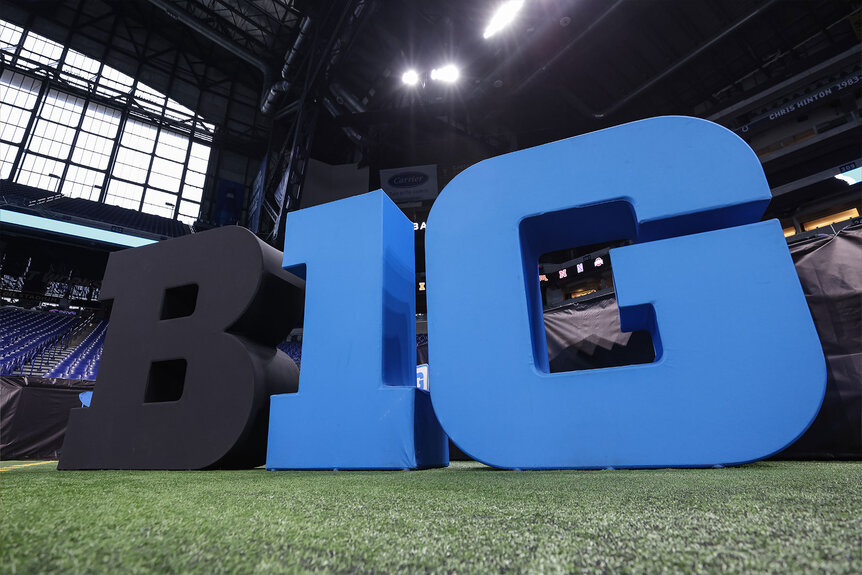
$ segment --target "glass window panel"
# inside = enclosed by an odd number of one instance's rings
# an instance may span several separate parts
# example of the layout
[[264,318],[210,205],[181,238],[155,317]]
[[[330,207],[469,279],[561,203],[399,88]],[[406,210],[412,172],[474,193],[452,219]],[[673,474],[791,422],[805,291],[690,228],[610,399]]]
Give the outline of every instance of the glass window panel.
[[9,70],[4,70],[0,79],[0,101],[7,104],[14,105],[21,108],[32,110],[35,106],[41,86],[42,82],[24,75],[12,72]]
[[148,188],[144,199],[143,212],[161,216],[169,218],[173,217],[174,208],[177,201],[177,196],[175,195]]
[[113,139],[105,138],[81,131],[79,135],[72,156],[74,162],[82,164],[102,170],[107,169],[113,145]]
[[71,49],[67,51],[63,66],[63,70],[69,70],[73,73],[81,76],[80,72],[84,72],[88,78],[98,73],[101,66],[99,62],[80,53]]
[[175,193],[179,192],[179,187],[182,175],[183,168],[182,164],[156,157],[154,157],[152,167],[148,182],[150,186],[152,186]]
[[[27,32],[20,55],[23,58],[37,62],[44,65],[50,65],[56,67],[63,53],[63,46],[59,44],[32,32]],[[23,67],[32,68],[39,67],[35,65],[21,62],[20,63]]]
[[61,192],[66,196],[91,200],[98,201],[105,177],[105,173],[77,166],[70,165]]
[[8,179],[10,175],[11,169],[18,151],[18,147],[8,144],[0,143],[0,179]]
[[205,175],[191,170],[187,170],[185,178],[185,183],[190,186],[199,188],[203,188],[205,180]]
[[179,212],[181,216],[184,216],[192,218],[192,221],[186,223],[193,223],[193,221],[199,217],[200,210],[200,206],[198,203],[182,200],[180,203],[180,208]]
[[167,101],[167,106],[165,111],[165,115],[173,119],[190,123],[197,116],[190,109],[169,98]]
[[40,188],[41,189],[51,191],[56,191],[59,185],[59,181],[65,165],[61,162],[38,156],[29,153],[24,155],[21,166],[15,179],[17,183]]
[[82,130],[105,137],[112,138],[116,136],[117,131],[121,117],[121,111],[108,107],[90,102],[88,106],[85,115],[82,125]]
[[166,102],[166,97],[155,90],[143,84],[138,83],[134,95],[137,102],[146,109],[155,113],[161,114]]
[[188,185],[183,186],[183,192],[182,196],[184,200],[189,200],[197,202],[201,202],[203,189],[201,188]]
[[132,78],[106,65],[103,67],[101,76],[98,81],[97,93],[112,96],[118,93],[128,94],[134,82]]
[[101,63],[73,50],[68,50],[64,62],[62,69],[61,77],[74,85],[84,88],[88,88],[96,82]]
[[46,97],[42,109],[40,113],[40,117],[69,126],[78,126],[83,109],[85,100],[56,90],[51,90]]
[[[195,158],[203,160],[206,162],[208,162],[210,154],[210,147],[197,143],[193,143],[190,156]],[[203,169],[196,169],[196,171],[202,172],[206,172],[205,165]]]
[[144,190],[143,186],[133,184],[113,179],[111,179],[109,185],[105,202],[109,204],[135,210],[139,209],[140,202]]
[[31,139],[28,146],[28,150],[64,160],[68,158],[72,143],[75,133],[75,129],[44,120],[38,120],[35,125]]
[[146,204],[146,211],[172,217],[174,208],[165,204],[180,201],[176,194],[183,189],[179,219],[192,221],[198,216],[211,150],[208,144],[215,127],[183,105],[152,88],[75,50],[64,50],[60,44],[0,20],[0,49],[14,50],[20,44],[23,58],[32,60],[30,68],[41,66],[40,77],[45,67],[57,67],[65,81],[83,88],[97,84],[96,91],[102,95],[132,94],[138,105],[192,127],[193,121],[199,131],[196,143],[179,127],[162,130],[146,118],[130,119],[123,124],[115,166],[110,166],[111,156],[122,121],[121,110],[87,101],[54,88],[39,101],[43,80],[3,69],[0,84],[0,174],[6,178],[37,106],[40,111],[15,181],[52,190],[58,189],[63,169],[68,170],[61,188],[66,195],[97,200],[102,186],[109,186],[106,195],[109,203],[135,209]]
[[209,161],[193,157],[189,158],[188,166],[190,170],[200,173],[205,173]]
[[169,108],[166,108],[164,113],[165,117],[181,122],[191,127],[191,122],[188,116],[184,114],[179,113]]
[[184,162],[188,148],[189,142],[188,138],[180,134],[166,130],[162,130],[159,135],[155,153],[160,157],[180,162]]
[[32,115],[31,111],[24,110],[4,104],[0,104],[0,140],[4,140],[11,143],[21,143],[28,123]]
[[11,52],[14,52],[21,39],[23,33],[23,29],[8,22],[0,20],[0,50]]
[[184,106],[172,99],[168,99],[167,104],[169,108],[189,118],[194,118],[195,114],[188,108]]
[[126,122],[121,139],[121,144],[126,147],[148,153],[152,153],[156,137],[157,131],[156,127],[146,123],[130,119]]
[[116,162],[111,175],[134,182],[143,183],[146,181],[146,177],[150,161],[150,155],[125,148],[120,147],[118,151]]

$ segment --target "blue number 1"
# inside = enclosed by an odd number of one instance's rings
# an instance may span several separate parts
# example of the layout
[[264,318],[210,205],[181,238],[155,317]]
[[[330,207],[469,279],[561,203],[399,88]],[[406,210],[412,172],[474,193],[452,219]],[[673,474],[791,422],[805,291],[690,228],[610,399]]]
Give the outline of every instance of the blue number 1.
[[391,469],[433,467],[448,464],[448,440],[434,417],[428,393],[416,388],[415,288],[413,226],[387,196],[379,191],[288,214],[283,265],[288,269],[306,275],[306,292],[303,354],[298,393],[272,396],[266,467],[270,469]]

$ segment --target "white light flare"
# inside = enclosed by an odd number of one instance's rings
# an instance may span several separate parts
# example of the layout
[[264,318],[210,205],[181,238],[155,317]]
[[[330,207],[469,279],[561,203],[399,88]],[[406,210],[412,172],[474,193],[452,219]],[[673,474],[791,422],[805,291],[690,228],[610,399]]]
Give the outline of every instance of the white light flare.
[[450,64],[440,68],[436,68],[432,70],[430,75],[432,80],[439,81],[451,84],[457,82],[460,76],[460,72],[456,66]]
[[498,7],[484,31],[483,38],[487,39],[493,36],[511,24],[514,20],[517,14],[524,5],[524,0],[508,0]]
[[419,80],[419,73],[415,70],[412,69],[405,72],[402,76],[402,81],[405,85],[410,86],[414,86],[418,84]]

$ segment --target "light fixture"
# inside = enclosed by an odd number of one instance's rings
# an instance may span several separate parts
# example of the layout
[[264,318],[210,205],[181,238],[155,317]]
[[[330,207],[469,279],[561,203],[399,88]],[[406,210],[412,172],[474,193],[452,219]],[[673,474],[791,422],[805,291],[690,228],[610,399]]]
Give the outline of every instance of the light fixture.
[[419,81],[419,75],[416,70],[410,69],[402,74],[402,81],[405,85],[410,86],[415,86]]
[[509,0],[499,5],[487,26],[483,34],[483,38],[487,39],[493,36],[512,23],[518,13],[524,4],[524,0]]
[[432,80],[440,81],[446,83],[453,83],[457,81],[460,75],[459,69],[455,66],[450,64],[440,68],[436,68],[432,70],[430,75]]

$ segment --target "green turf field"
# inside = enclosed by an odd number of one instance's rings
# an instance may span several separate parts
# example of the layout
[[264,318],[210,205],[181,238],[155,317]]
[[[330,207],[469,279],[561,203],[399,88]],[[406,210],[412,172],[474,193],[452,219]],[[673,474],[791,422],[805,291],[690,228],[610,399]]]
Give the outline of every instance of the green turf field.
[[862,574],[862,463],[763,462],[736,468],[699,470],[511,472],[494,470],[475,463],[453,463],[449,469],[407,472],[268,472],[264,470],[200,472],[57,472],[54,463],[4,462],[0,470],[2,509],[1,573],[146,573],[415,572],[656,573],[660,572],[811,573]]

